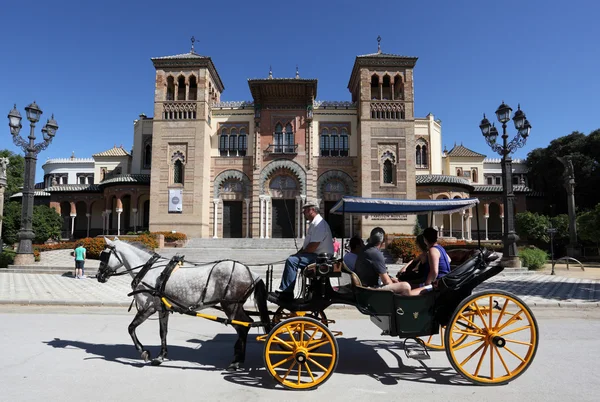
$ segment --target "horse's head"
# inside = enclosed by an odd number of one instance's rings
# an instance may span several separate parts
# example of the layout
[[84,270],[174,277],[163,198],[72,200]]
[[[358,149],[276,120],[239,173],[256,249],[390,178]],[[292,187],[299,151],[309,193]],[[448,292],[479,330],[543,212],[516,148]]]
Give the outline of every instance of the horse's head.
[[110,240],[104,237],[106,244],[104,249],[100,255],[100,262],[99,269],[97,275],[98,282],[105,283],[109,277],[115,274],[117,270],[125,264],[122,259],[119,255],[116,249],[116,243],[114,242],[119,239],[115,237],[115,241],[110,241]]

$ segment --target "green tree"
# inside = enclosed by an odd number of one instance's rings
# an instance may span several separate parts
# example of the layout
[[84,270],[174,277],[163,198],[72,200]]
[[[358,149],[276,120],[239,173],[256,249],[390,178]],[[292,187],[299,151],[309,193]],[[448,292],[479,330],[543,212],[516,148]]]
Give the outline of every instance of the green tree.
[[[35,234],[34,243],[43,243],[50,238],[55,239],[59,239],[62,225],[62,218],[54,209],[43,205],[34,206],[32,226]],[[5,204],[2,232],[2,238],[6,244],[13,244],[18,242],[18,232],[20,228],[21,208],[21,203],[13,201]]]
[[598,245],[600,244],[600,204],[597,204],[593,210],[582,214],[578,217],[577,221],[578,227],[578,235],[581,240],[589,242]]
[[60,235],[62,224],[62,217],[54,209],[44,205],[34,206],[33,215],[33,230],[35,234],[34,243],[43,243],[50,238],[56,240],[60,239]]
[[11,202],[7,202],[4,206],[4,211],[2,229],[2,238],[6,244],[11,245],[18,242],[18,232],[20,227],[21,207],[21,203],[13,201]]
[[560,137],[550,142],[549,147],[533,149],[527,156],[527,163],[530,186],[536,190],[544,192],[548,200],[544,214],[553,215],[567,212],[567,192],[563,185],[563,178],[564,167],[557,157],[568,156],[572,159],[576,181],[575,194],[576,202],[578,207],[585,210],[593,208],[600,200],[600,192],[596,190],[600,187],[600,128],[587,135],[579,132],[574,132],[566,136]]
[[527,212],[517,213],[515,219],[517,234],[524,239],[526,238],[530,244],[545,246],[549,241],[549,237],[547,230],[550,225],[550,219],[546,216],[526,211]]
[[7,171],[7,185],[4,197],[6,202],[9,200],[10,196],[20,191],[23,186],[24,176],[24,170],[25,164],[23,156],[14,153],[7,149],[0,150],[0,157],[5,157],[9,158],[9,163]]

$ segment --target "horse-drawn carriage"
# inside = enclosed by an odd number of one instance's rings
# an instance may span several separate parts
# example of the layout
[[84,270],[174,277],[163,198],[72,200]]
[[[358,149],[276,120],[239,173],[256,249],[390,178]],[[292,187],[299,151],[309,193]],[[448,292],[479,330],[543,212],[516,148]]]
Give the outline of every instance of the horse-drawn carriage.
[[[263,282],[246,269],[252,284],[251,288],[236,285],[234,261],[228,278],[221,278],[219,284],[211,285],[210,278],[228,270],[215,270],[216,264],[195,282],[204,283],[204,288],[194,286],[187,294],[175,294],[192,276],[173,272],[173,260],[161,271],[152,276],[152,268],[157,262],[150,259],[143,265],[144,258],[141,254],[137,264],[128,262],[113,243],[109,241],[109,247],[102,261],[98,279],[103,281],[123,266],[135,276],[132,293],[137,297],[138,314],[130,326],[130,332],[136,346],[144,358],[150,357],[135,335],[135,327],[155,311],[160,312],[162,349],[158,365],[166,355],[166,319],[169,309],[234,325],[240,337],[235,348],[234,369],[244,360],[246,336],[250,327],[264,327],[266,333],[256,339],[266,342],[263,355],[266,368],[275,381],[290,389],[309,389],[317,387],[329,379],[335,370],[339,354],[335,331],[330,330],[325,310],[334,303],[354,306],[382,330],[383,335],[415,340],[412,345],[405,341],[404,348],[408,357],[424,359],[429,356],[424,347],[443,327],[443,347],[451,364],[464,378],[481,385],[503,384],[515,379],[529,367],[535,355],[539,341],[537,323],[529,307],[518,297],[508,292],[497,290],[472,293],[476,286],[502,271],[502,266],[490,264],[493,255],[480,248],[479,252],[436,283],[433,291],[416,296],[401,296],[388,291],[364,287],[357,276],[345,266],[342,260],[322,256],[302,272],[302,291],[299,298],[289,301],[269,297],[278,307],[276,312],[267,311],[266,290]],[[451,213],[477,206],[478,199],[446,200],[410,200],[345,197],[332,208],[331,213],[374,215]],[[253,322],[243,308],[243,303],[253,290],[261,322]],[[195,312],[219,303],[230,318],[226,319]],[[349,285],[332,287],[332,278],[345,276],[352,278]],[[234,287],[239,295],[237,299],[228,298]],[[244,272],[238,262],[238,272]],[[143,279],[137,280],[144,269]],[[111,262],[112,253],[117,257]]]

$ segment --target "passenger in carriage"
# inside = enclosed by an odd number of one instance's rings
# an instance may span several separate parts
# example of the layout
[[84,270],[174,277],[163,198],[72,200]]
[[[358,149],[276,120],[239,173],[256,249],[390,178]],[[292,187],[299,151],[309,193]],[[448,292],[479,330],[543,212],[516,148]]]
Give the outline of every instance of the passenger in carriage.
[[329,225],[321,216],[318,205],[315,201],[308,201],[303,207],[304,218],[310,222],[302,248],[297,253],[290,256],[286,260],[279,290],[275,292],[278,298],[288,300],[292,300],[298,269],[302,270],[307,266],[315,262],[319,254],[327,253],[332,256],[334,251],[333,247],[332,234]]
[[349,241],[349,245],[350,251],[344,254],[343,260],[346,265],[351,271],[355,271],[355,266],[358,255],[364,246],[363,240],[357,235],[354,235]]
[[401,282],[407,282],[411,284],[411,286],[422,283],[424,282],[429,271],[428,252],[428,247],[425,241],[423,234],[419,234],[415,240],[417,245],[420,250],[420,254],[403,267],[396,275],[397,279]]
[[424,240],[427,246],[427,262],[422,265],[424,271],[422,272],[425,281],[415,286],[405,281],[400,281],[391,285],[382,287],[382,289],[389,290],[402,295],[413,296],[432,290],[434,281],[446,275],[451,272],[450,263],[450,258],[444,248],[437,243],[437,230],[430,227],[425,229],[423,233]]
[[395,278],[389,276],[384,257],[380,250],[384,244],[385,232],[382,228],[376,227],[371,232],[368,242],[358,255],[355,266],[355,271],[364,286],[371,287],[380,287],[380,281],[383,286],[391,286],[399,281]]

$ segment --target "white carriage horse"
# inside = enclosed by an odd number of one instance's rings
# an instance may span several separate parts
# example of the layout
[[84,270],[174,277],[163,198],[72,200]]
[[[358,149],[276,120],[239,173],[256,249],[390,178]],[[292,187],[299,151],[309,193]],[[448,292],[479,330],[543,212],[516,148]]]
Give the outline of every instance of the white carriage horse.
[[227,316],[229,320],[219,319],[220,322],[229,323],[233,321],[248,325],[232,324],[238,335],[234,348],[234,358],[227,370],[238,370],[244,362],[248,331],[253,321],[242,307],[252,293],[262,322],[253,326],[264,325],[268,333],[270,325],[266,288],[262,279],[245,265],[234,260],[225,260],[199,265],[184,263],[182,257],[175,257],[169,261],[152,252],[120,240],[111,241],[105,238],[106,246],[100,257],[100,265],[97,276],[98,281],[104,283],[111,276],[129,273],[133,277],[132,290],[138,312],[128,328],[129,333],[137,350],[145,361],[151,360],[150,352],[144,348],[136,335],[136,328],[154,313],[158,311],[160,328],[161,348],[159,356],[151,361],[153,365],[160,365],[167,356],[167,343],[166,339],[169,313],[169,307],[179,312],[188,313],[219,305]]

